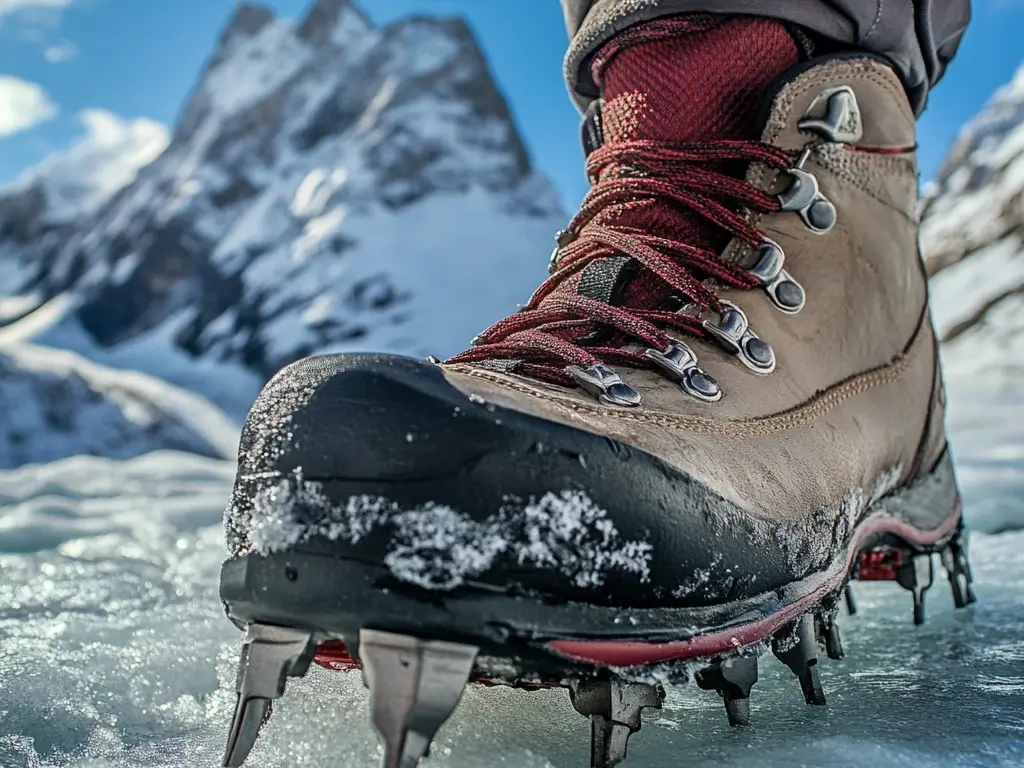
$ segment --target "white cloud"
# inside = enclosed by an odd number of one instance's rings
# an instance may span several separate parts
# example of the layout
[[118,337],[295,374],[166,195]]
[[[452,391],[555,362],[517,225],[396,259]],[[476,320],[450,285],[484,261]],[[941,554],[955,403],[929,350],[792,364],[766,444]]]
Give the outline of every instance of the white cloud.
[[40,85],[12,76],[0,75],[0,138],[24,131],[40,123],[53,118],[58,113],[58,109]]
[[0,17],[19,12],[44,9],[57,10],[64,8],[71,4],[72,0],[0,0]]
[[78,49],[76,45],[69,41],[60,43],[49,46],[45,49],[44,54],[46,60],[51,63],[61,63],[72,59],[76,57],[78,53]]
[[41,183],[46,191],[49,207],[47,218],[56,221],[67,220],[93,212],[121,189],[134,181],[140,169],[161,154],[169,142],[169,133],[163,124],[144,118],[127,120],[102,109],[87,109],[77,115],[85,130],[85,135],[72,144],[68,150],[50,156],[37,165],[25,171],[16,182],[17,186]]

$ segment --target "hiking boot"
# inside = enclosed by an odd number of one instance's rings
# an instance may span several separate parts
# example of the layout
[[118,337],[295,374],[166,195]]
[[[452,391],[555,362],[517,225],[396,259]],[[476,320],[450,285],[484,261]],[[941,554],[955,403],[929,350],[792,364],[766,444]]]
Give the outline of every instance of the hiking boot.
[[604,95],[587,113],[583,133],[592,190],[558,241],[549,277],[524,309],[480,334],[472,348],[444,363],[370,354],[312,357],[282,370],[263,391],[245,426],[227,529],[230,557],[222,571],[221,594],[231,618],[249,632],[239,678],[239,703],[224,765],[241,765],[287,676],[301,676],[313,661],[335,668],[362,668],[388,768],[415,766],[470,679],[529,686],[567,685],[575,708],[592,720],[592,766],[621,762],[642,708],[661,706],[661,684],[684,682],[697,663],[697,684],[721,693],[731,724],[746,723],[759,653],[769,648],[796,673],[809,704],[825,703],[817,668],[817,640],[833,658],[843,655],[834,614],[850,578],[895,580],[912,591],[917,621],[932,577],[932,553],[941,552],[959,605],[973,601],[960,521],[960,503],[943,427],[943,392],[917,241],[915,117],[897,75],[882,61],[853,54],[808,59],[799,39],[774,20],[710,17],[666,18],[624,31],[597,54],[592,72]]

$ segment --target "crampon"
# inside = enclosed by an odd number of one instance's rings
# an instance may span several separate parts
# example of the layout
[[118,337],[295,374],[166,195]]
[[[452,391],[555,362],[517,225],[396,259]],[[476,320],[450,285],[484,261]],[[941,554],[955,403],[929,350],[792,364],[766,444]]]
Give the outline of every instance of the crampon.
[[[523,606],[520,626],[493,624],[470,630],[475,601],[481,600],[480,615],[487,611],[487,595],[467,596],[449,608],[461,617],[458,630],[440,630],[438,623],[447,612],[412,591],[373,592],[377,574],[365,565],[314,557],[255,557],[225,564],[222,594],[236,623],[247,628],[237,681],[238,700],[222,765],[242,766],[269,719],[272,702],[284,695],[288,679],[303,677],[313,663],[338,672],[360,672],[371,694],[369,716],[383,746],[382,768],[415,768],[430,751],[431,739],[457,706],[466,685],[507,685],[527,689],[566,688],[569,703],[590,722],[591,768],[611,768],[626,759],[628,738],[641,729],[641,711],[661,708],[665,685],[684,685],[692,678],[700,689],[718,692],[731,727],[750,723],[750,699],[758,679],[759,656],[770,651],[792,671],[809,706],[827,704],[818,658],[843,659],[837,613],[856,613],[851,581],[895,581],[911,593],[913,624],[925,622],[924,597],[935,578],[935,560],[942,562],[957,609],[976,602],[963,531],[956,515],[934,541],[908,542],[898,534],[878,531],[865,535],[866,544],[851,556],[847,569],[785,606],[767,599],[715,631],[673,638],[647,636],[638,626],[630,637],[600,638],[547,634],[539,627],[530,628],[530,611]],[[309,584],[316,584],[326,610],[297,622],[297,616],[309,603]],[[403,617],[389,622],[369,618],[359,625],[359,614]],[[330,584],[347,584],[344,596]],[[272,604],[282,610],[273,616]]]

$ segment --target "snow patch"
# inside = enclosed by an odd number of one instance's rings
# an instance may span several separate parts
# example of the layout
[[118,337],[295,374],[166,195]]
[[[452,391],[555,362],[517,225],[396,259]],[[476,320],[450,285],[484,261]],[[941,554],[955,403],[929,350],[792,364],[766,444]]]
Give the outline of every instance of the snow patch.
[[721,553],[716,553],[712,558],[707,568],[695,568],[692,572],[691,578],[671,591],[674,598],[681,599],[696,593],[699,590],[705,589],[711,584],[711,576],[721,563],[723,559]]
[[115,458],[128,458],[157,449],[191,450],[206,455],[227,458],[236,452],[237,428],[224,414],[200,397],[144,374],[115,371],[88,361],[72,352],[28,345],[0,345],[0,413],[5,414],[0,426],[0,468],[60,459],[80,452]]
[[308,173],[296,190],[289,209],[296,218],[314,218],[321,214],[330,198],[343,183],[347,177],[347,171],[342,168],[331,170],[320,168],[315,168]]
[[[218,524],[225,496],[229,491],[234,470],[233,463],[175,451],[157,451],[125,461],[82,455],[42,464],[28,465],[12,471],[0,471],[0,563],[6,554],[43,552],[60,548],[73,559],[91,550],[91,542],[108,542],[119,536],[162,539],[162,555],[171,558],[181,537]],[[37,581],[29,605],[45,600],[45,590]],[[133,557],[133,544],[117,550],[124,557]],[[0,605],[5,591],[0,584]],[[4,617],[0,609],[0,625]]]
[[274,20],[251,37],[237,38],[228,55],[207,74],[202,90],[205,103],[215,110],[220,121],[240,111],[273,93],[309,62],[311,52],[294,36],[291,24],[283,20]]
[[979,308],[996,298],[1010,287],[1016,285],[1024,285],[1024,247],[1018,234],[1010,234],[972,252],[970,256],[939,272],[930,283],[932,312],[939,337],[944,338],[959,324],[971,318]]
[[[235,363],[206,358],[195,359],[176,346],[175,339],[188,313],[172,317],[153,330],[114,347],[105,347],[96,343],[81,326],[75,315],[79,300],[73,294],[61,294],[10,324],[0,327],[0,352],[11,346],[43,346],[74,353],[103,368],[120,371],[125,381],[161,379],[169,384],[167,391],[187,390],[198,403],[205,397],[237,424],[241,424],[250,406],[257,396],[263,383],[259,376]],[[28,297],[0,302],[0,312],[8,305],[12,310],[30,305]],[[207,409],[196,409],[197,417],[219,430],[221,416],[206,418]]]
[[518,565],[559,571],[581,588],[602,586],[609,572],[632,573],[647,581],[650,575],[649,564],[653,547],[646,541],[623,540],[607,513],[583,492],[566,490],[523,501],[509,497],[496,513],[480,522],[445,505],[430,503],[407,510],[386,499],[372,496],[353,496],[342,506],[327,499],[321,483],[304,480],[300,471],[259,493],[253,501],[250,532],[251,545],[261,554],[282,551],[318,537],[355,544],[379,528],[391,531],[385,563],[397,579],[429,589],[450,590],[492,568],[502,556]]
[[502,532],[497,526],[480,524],[446,506],[426,505],[421,508],[397,513],[391,520],[396,529],[391,550],[385,558],[385,563],[397,579],[428,589],[452,590],[467,579],[486,572],[492,565],[496,556],[510,547]]
[[882,472],[875,480],[870,489],[856,488],[850,491],[831,514],[837,514],[847,521],[847,530],[852,529],[860,520],[864,513],[887,496],[891,492],[897,488],[904,473],[904,466],[900,464]]
[[876,503],[881,500],[891,492],[897,488],[904,473],[904,466],[901,464],[895,466],[884,472],[876,479],[869,498],[869,505]]

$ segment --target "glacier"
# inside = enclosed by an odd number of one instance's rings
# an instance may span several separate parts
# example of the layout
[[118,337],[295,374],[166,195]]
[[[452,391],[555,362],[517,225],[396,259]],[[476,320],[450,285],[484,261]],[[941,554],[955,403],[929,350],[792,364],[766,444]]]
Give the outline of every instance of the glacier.
[[[0,473],[0,766],[7,768],[212,768],[218,766],[234,703],[233,682],[242,636],[225,617],[215,590],[224,550],[221,517],[234,470],[231,463],[182,453],[158,452],[126,462],[82,456]],[[631,741],[629,767],[674,766],[686,754],[685,766],[758,766],[789,768],[795,765],[870,768],[923,765],[947,768],[1018,766],[1024,762],[1024,531],[991,535],[976,531],[971,540],[980,602],[969,611],[955,611],[943,579],[929,592],[929,623],[913,628],[909,594],[889,583],[856,584],[859,613],[840,619],[847,656],[844,661],[821,661],[829,708],[806,708],[796,681],[775,659],[765,658],[753,701],[754,724],[746,730],[729,729],[717,696],[688,685],[670,690],[664,711],[648,713],[643,730]],[[575,768],[586,763],[587,722],[573,712],[564,691],[529,692],[471,686],[454,717],[443,728],[425,768]],[[293,681],[248,763],[255,768],[377,768],[380,753],[369,724],[366,694],[359,675],[314,668],[305,679]]]

